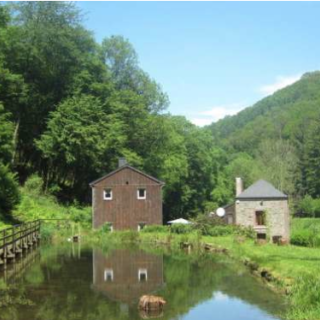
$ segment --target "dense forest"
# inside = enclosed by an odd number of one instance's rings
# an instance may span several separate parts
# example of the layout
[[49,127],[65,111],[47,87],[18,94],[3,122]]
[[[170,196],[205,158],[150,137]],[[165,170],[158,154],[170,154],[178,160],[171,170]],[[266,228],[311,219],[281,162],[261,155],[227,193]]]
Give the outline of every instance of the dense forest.
[[85,29],[81,13],[73,2],[22,2],[11,5],[0,5],[0,220],[11,220],[21,200],[21,187],[33,181],[41,181],[41,193],[48,196],[65,205],[87,205],[91,202],[89,183],[104,174],[115,169],[119,157],[125,157],[130,164],[166,182],[164,190],[164,209],[165,219],[183,216],[192,217],[200,213],[208,212],[231,201],[234,194],[234,176],[243,176],[246,186],[259,178],[265,178],[299,201],[296,205],[297,212],[313,215],[320,214],[320,205],[316,199],[320,194],[320,183],[316,177],[320,174],[320,73],[308,73],[297,83],[270,96],[232,117],[228,117],[205,128],[198,128],[183,117],[168,114],[169,98],[158,83],[139,66],[138,54],[128,40],[121,36],[107,37],[99,44],[91,32]]

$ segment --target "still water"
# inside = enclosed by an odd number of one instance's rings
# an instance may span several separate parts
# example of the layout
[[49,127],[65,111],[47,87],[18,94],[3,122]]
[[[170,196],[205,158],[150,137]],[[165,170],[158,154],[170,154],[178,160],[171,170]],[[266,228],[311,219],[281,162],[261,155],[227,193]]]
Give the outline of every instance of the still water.
[[[124,320],[147,319],[152,318],[194,320],[206,319],[225,320],[269,320],[280,319],[280,315],[285,312],[285,304],[282,297],[269,290],[265,285],[255,278],[241,265],[222,255],[215,255],[164,251],[164,249],[156,249],[133,247],[107,248],[81,248],[80,244],[68,244],[63,246],[49,247],[41,246],[23,266],[21,262],[6,271],[6,281],[13,289],[0,297],[7,301],[6,306],[0,307],[0,320],[7,320]],[[162,296],[168,302],[162,312],[147,314],[138,310],[138,299],[145,294],[154,294]],[[4,287],[3,278],[0,283]]]

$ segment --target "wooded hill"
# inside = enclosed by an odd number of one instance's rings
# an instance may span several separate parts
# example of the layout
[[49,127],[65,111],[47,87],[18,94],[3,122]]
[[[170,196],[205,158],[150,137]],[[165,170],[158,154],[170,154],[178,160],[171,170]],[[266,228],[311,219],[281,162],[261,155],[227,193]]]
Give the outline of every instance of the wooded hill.
[[247,159],[255,159],[260,168],[253,166],[252,170],[258,170],[264,176],[282,190],[294,196],[303,196],[308,195],[315,197],[320,197],[320,185],[317,178],[320,172],[320,71],[304,74],[300,80],[247,108],[236,115],[227,117],[209,126],[216,140],[229,154],[246,153]]
[[22,218],[27,211],[28,196],[21,197],[21,186],[27,185],[26,190],[38,190],[40,180],[42,196],[47,195],[64,204],[90,205],[90,182],[116,168],[119,157],[126,157],[130,164],[166,182],[164,193],[164,218],[192,217],[202,212],[208,212],[232,200],[234,192],[234,176],[242,176],[247,185],[263,176],[277,187],[295,197],[308,194],[317,198],[320,193],[320,184],[316,178],[320,170],[318,165],[320,128],[319,108],[320,82],[320,73],[307,74],[298,82],[232,117],[227,118],[206,128],[198,128],[183,117],[173,116],[166,111],[169,104],[169,98],[158,83],[140,67],[137,53],[129,41],[121,36],[112,36],[97,43],[92,33],[83,26],[81,13],[73,2],[23,2],[0,6],[0,219]]

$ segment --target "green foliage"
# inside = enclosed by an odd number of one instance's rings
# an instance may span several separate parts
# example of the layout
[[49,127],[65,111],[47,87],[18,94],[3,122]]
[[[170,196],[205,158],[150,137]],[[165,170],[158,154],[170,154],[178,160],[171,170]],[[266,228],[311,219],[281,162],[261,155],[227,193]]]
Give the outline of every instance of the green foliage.
[[297,213],[300,215],[298,216],[311,217],[315,217],[319,218],[320,216],[320,199],[315,199],[308,195],[301,199],[298,204]]
[[193,227],[192,225],[178,224],[172,224],[170,228],[170,232],[176,234],[187,234],[192,232],[193,231]]
[[55,225],[54,224],[42,223],[41,228],[41,232],[40,237],[41,235],[41,241],[48,242],[52,240],[53,236],[56,232],[57,230]]
[[317,272],[312,274],[307,273],[301,275],[295,282],[291,291],[291,296],[290,298],[292,306],[287,315],[289,319],[299,320],[312,319],[318,319],[320,312],[320,278]]
[[[320,72],[316,71],[305,75],[297,82],[260,101],[248,108],[231,117],[227,117],[211,125],[210,129],[218,144],[230,152],[230,162],[226,167],[231,167],[226,173],[230,172],[234,179],[235,174],[243,176],[245,183],[249,185],[258,178],[264,178],[272,183],[281,190],[292,196],[309,194],[313,197],[318,197],[320,193],[319,181],[314,177],[319,176],[319,142],[320,130],[319,121],[320,117],[319,110],[320,96],[319,92],[320,82]],[[240,165],[233,166],[234,154],[242,153]],[[227,184],[225,189],[233,190]],[[251,161],[246,154],[250,155]]]
[[248,239],[256,239],[257,235],[255,230],[250,226],[251,227],[240,226],[236,226],[234,230],[234,233],[239,236],[242,236]]
[[169,227],[164,225],[146,225],[141,231],[141,232],[146,233],[165,233],[169,232]]
[[301,230],[293,233],[290,240],[291,244],[300,246],[304,246],[306,247],[311,246],[311,241],[313,241],[311,232],[308,231],[310,230]]
[[207,234],[202,234],[204,235],[213,236],[211,237],[223,236],[230,235],[234,233],[234,229],[233,226],[227,225],[221,226],[217,225],[217,226],[209,228]]
[[18,188],[18,184],[16,180],[15,174],[9,171],[9,168],[0,162],[0,216],[4,217],[10,220],[9,212],[10,212],[16,207],[19,202],[20,198],[20,193]]
[[[32,175],[25,183],[23,188],[21,188],[21,202],[18,204],[13,212],[13,217],[18,220],[22,221],[28,221],[40,219],[69,219],[75,222],[80,222],[86,227],[91,226],[91,207],[81,207],[76,203],[67,206],[59,203],[53,195],[44,192],[42,179],[36,175]],[[49,226],[49,233],[54,230]]]
[[296,218],[292,220],[291,231],[291,235],[290,240],[292,244],[300,246],[311,247],[320,247],[320,219],[316,218],[312,219],[313,218]]
[[90,228],[92,225],[92,209],[90,206],[84,207],[79,206],[76,202],[75,204],[71,205],[68,209],[70,217],[71,220],[77,223],[79,223],[88,228]]
[[112,231],[111,229],[111,225],[110,223],[106,223],[104,224],[100,227],[100,228],[98,232],[101,232],[99,233],[104,234]]
[[[9,163],[12,157],[12,152],[13,148],[12,141],[13,129],[13,125],[9,118],[10,118],[10,114],[6,112],[5,111],[3,106],[0,100],[0,129],[1,127],[0,134],[0,160],[4,162],[5,163]],[[0,84],[0,88],[1,90],[1,86]],[[0,71],[1,73],[1,68]]]

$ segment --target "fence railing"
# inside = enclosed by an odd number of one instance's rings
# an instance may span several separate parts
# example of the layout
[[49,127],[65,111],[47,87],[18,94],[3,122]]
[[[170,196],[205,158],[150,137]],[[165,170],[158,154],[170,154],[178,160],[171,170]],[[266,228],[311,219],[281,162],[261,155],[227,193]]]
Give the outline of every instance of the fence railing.
[[0,230],[0,266],[6,267],[7,263],[10,261],[14,261],[17,256],[35,245],[39,243],[40,239],[41,225],[45,222],[55,222],[58,229],[61,225],[65,225],[69,226],[70,222],[68,219],[40,219],[15,225],[6,229]]

